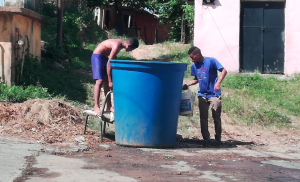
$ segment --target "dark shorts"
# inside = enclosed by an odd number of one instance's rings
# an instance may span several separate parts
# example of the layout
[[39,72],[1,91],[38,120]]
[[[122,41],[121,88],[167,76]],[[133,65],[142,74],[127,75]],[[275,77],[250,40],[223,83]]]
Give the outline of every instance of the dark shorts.
[[93,79],[103,79],[103,77],[107,76],[107,69],[106,64],[107,66],[108,58],[104,56],[103,56],[100,54],[92,54],[91,60],[92,68]]

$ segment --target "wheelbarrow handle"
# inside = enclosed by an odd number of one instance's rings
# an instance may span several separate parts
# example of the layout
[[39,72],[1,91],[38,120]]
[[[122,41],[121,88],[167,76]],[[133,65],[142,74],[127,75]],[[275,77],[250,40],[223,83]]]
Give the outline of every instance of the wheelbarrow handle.
[[107,100],[108,96],[112,93],[112,90],[111,90],[106,94],[103,104],[101,114],[103,115],[105,107]]

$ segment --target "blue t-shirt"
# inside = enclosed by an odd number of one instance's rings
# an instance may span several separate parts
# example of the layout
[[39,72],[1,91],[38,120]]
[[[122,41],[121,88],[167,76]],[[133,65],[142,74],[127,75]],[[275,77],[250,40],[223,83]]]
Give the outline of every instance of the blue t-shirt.
[[223,67],[215,58],[209,57],[205,57],[203,62],[201,62],[193,63],[191,69],[191,76],[196,76],[198,80],[199,85],[198,96],[207,97],[205,98],[215,97],[221,94],[221,90],[217,92],[213,90],[216,82],[217,82],[218,78],[218,70],[222,69]]

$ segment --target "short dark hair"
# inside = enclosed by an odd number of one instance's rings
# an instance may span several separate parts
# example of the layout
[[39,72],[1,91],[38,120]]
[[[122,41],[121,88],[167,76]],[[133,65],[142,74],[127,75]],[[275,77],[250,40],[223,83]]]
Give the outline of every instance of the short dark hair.
[[201,51],[198,47],[194,46],[190,48],[188,52],[189,55],[193,53],[194,54],[198,54],[202,55],[201,52]]
[[127,40],[130,45],[131,48],[134,49],[138,48],[139,46],[139,40],[138,42],[137,38],[133,37],[132,38],[128,38],[128,40]]

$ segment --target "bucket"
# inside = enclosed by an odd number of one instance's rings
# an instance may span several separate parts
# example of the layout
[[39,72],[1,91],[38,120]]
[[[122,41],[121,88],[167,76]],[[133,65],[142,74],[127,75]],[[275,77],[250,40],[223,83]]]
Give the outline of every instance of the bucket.
[[176,139],[177,128],[184,73],[187,68],[187,64],[181,63],[156,62],[152,61],[112,60],[111,59],[110,64],[112,68],[114,100],[115,115],[115,138],[116,144],[126,146],[163,148],[174,147]]
[[180,113],[180,115],[187,116],[192,116],[193,114],[193,107],[195,99],[195,96],[191,93],[193,92],[183,92],[181,96]]

